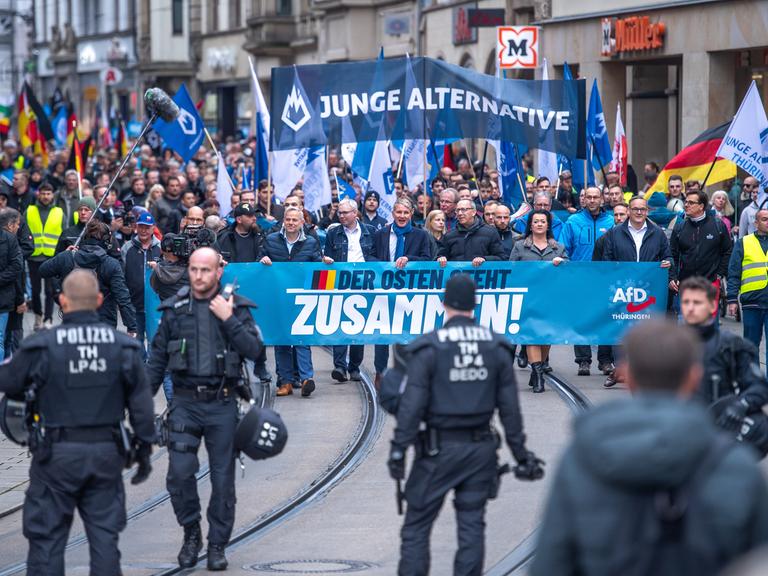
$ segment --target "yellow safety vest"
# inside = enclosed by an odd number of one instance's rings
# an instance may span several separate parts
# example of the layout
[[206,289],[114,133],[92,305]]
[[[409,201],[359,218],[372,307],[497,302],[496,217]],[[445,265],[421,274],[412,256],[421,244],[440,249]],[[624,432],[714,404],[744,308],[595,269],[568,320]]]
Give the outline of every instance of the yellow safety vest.
[[63,229],[64,212],[61,208],[55,206],[51,207],[44,227],[42,222],[37,205],[30,205],[27,210],[26,220],[34,240],[34,244],[35,248],[32,257],[41,255],[49,257],[54,256],[55,250],[58,240],[62,233]]
[[742,262],[742,268],[740,294],[753,291],[761,290],[768,286],[768,255],[764,252],[755,233],[744,236],[743,241],[744,254]]

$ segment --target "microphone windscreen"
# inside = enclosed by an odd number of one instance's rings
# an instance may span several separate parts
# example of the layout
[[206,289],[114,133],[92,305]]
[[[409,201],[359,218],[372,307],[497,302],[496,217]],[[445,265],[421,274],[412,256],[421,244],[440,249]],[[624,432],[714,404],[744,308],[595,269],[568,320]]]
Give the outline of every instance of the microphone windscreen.
[[156,114],[166,122],[173,122],[179,115],[179,110],[178,106],[170,97],[166,92],[159,88],[150,88],[145,92],[144,99],[145,105],[149,113],[152,115]]

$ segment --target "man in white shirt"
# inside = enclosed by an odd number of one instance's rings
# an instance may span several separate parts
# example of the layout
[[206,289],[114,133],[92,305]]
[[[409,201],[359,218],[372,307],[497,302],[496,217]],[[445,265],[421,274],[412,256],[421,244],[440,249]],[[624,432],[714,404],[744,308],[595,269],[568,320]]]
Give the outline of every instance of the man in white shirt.
[[[329,265],[335,262],[358,262],[375,261],[374,240],[375,228],[360,221],[357,202],[351,199],[343,199],[338,203],[337,212],[339,224],[331,225],[327,231],[323,261]],[[363,360],[364,352],[364,345],[333,345],[334,368],[331,374],[332,378],[340,383],[348,380],[359,381],[361,377],[359,367]],[[349,351],[349,360],[346,359]]]

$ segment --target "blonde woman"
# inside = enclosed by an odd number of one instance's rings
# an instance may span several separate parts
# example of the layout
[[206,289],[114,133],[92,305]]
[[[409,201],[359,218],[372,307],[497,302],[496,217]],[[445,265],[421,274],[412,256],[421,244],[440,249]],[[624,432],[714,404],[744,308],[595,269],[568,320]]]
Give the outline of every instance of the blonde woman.
[[732,219],[735,211],[726,192],[722,190],[718,190],[713,193],[711,199],[711,204],[716,216],[725,224],[729,234],[730,234],[733,223]]
[[434,210],[428,214],[425,222],[424,229],[427,233],[429,238],[432,258],[436,258],[444,236],[446,232],[445,219],[445,213],[441,210]]

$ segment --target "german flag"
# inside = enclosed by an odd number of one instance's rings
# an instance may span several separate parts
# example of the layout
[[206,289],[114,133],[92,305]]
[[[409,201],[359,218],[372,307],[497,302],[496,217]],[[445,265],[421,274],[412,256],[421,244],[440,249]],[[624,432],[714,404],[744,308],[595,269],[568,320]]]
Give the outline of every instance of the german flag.
[[336,280],[336,270],[324,270],[322,271],[317,271],[313,272],[311,287],[312,290],[332,290],[335,288]]
[[[668,162],[658,176],[656,181],[646,193],[645,197],[649,198],[654,192],[666,192],[669,177],[673,175],[679,175],[684,181],[693,180],[703,181],[706,176],[715,157],[718,149],[728,129],[730,121],[719,126],[709,129],[702,133]],[[707,180],[708,185],[727,180],[736,176],[736,165],[727,160],[717,159]]]
[[115,144],[117,150],[120,157],[122,158],[126,156],[128,152],[127,134],[124,122],[120,119],[117,131],[117,138]]
[[81,179],[85,178],[85,165],[81,146],[76,134],[73,133],[72,143],[70,151],[69,162],[68,160],[67,170],[73,169],[79,173]]

